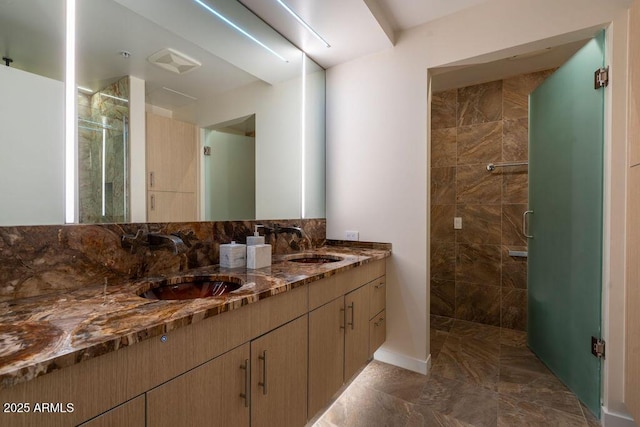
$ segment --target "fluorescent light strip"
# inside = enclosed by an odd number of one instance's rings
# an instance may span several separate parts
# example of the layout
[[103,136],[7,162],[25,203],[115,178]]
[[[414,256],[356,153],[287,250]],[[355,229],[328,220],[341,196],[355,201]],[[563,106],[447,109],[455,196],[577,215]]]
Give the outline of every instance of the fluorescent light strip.
[[273,50],[260,41],[255,37],[246,31],[217,11],[202,1],[200,0],[193,0],[204,8],[211,13],[236,30],[271,53],[280,59],[285,62],[290,62]]
[[119,97],[118,97],[100,92],[99,91],[99,95],[102,96],[110,98],[127,103],[130,102],[128,101],[130,100]]
[[301,218],[306,218],[306,211],[305,207],[306,203],[306,133],[306,62],[306,55],[303,51],[302,56],[302,89],[301,122],[301,146],[302,144],[301,151]]
[[328,48],[332,46],[321,36],[310,26],[297,14],[287,5],[281,0],[277,0],[280,5],[286,10],[302,25],[310,32]]
[[188,98],[193,100],[197,100],[197,98],[184,93],[176,90],[171,89],[167,87],[162,87],[162,89]]
[[102,216],[105,217],[106,215],[106,156],[106,129],[103,128],[102,133],[102,211]]
[[66,0],[66,37],[65,70],[65,223],[72,223],[75,221],[76,207],[76,194],[75,190],[76,186],[76,134],[77,130],[76,123],[76,102],[77,102],[75,77],[75,46],[76,30],[75,26],[76,4],[76,0]]

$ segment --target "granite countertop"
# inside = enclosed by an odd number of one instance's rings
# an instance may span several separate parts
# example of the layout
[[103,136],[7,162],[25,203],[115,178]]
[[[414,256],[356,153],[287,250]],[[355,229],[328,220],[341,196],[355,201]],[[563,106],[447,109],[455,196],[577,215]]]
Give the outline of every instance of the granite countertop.
[[[224,312],[238,308],[369,262],[390,256],[390,248],[377,244],[369,244],[368,247],[338,246],[327,246],[307,252],[343,257],[341,261],[324,264],[303,264],[287,261],[292,255],[275,256],[272,266],[256,270],[222,268],[216,265],[194,269],[172,276],[162,276],[135,281],[110,277],[108,287],[98,284],[62,294],[20,299],[0,303],[0,389],[5,388],[119,349]],[[229,275],[242,280],[242,287],[224,296],[178,301],[144,299],[137,295],[150,287],[148,282],[186,275]],[[341,241],[332,241],[331,245],[339,245]]]

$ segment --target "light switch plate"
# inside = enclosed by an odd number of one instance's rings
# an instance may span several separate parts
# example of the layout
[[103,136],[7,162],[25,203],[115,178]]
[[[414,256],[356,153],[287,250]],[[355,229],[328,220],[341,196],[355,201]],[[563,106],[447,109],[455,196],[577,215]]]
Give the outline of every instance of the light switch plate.
[[345,231],[345,240],[354,241],[358,241],[359,239],[359,232],[357,231]]
[[454,230],[455,228],[457,230],[462,229],[462,218],[460,217],[454,217]]

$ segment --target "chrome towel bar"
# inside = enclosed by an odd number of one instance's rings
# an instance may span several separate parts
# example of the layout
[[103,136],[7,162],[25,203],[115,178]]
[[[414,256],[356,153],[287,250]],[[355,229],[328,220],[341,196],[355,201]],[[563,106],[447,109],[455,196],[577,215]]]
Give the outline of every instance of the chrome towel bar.
[[527,258],[528,256],[528,252],[526,251],[509,250],[508,253],[509,256],[514,257],[522,257]]
[[528,165],[528,161],[520,161],[518,162],[509,162],[499,163],[493,164],[495,163],[489,163],[486,167],[487,171],[492,171],[496,169],[494,168],[500,167],[521,166]]

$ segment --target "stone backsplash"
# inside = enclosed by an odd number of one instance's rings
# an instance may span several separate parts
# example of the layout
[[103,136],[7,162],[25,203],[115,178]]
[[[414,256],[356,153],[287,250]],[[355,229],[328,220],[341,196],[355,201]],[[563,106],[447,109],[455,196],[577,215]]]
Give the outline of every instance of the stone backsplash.
[[[325,244],[326,230],[326,219],[282,220],[166,223],[72,225],[0,227],[0,301],[57,293],[84,287],[125,280],[133,280],[149,276],[175,273],[197,267],[218,264],[219,256],[219,245],[234,240],[240,243],[246,242],[246,236],[252,235],[255,224],[290,226],[300,226],[306,235],[301,238],[291,234],[268,235],[266,241],[272,245],[274,254],[286,254],[320,247]],[[180,233],[187,246],[186,252],[175,255],[168,249],[151,249],[144,245],[132,250],[121,246],[122,235],[133,235],[142,228],[148,231],[165,234]]]

